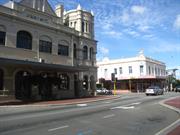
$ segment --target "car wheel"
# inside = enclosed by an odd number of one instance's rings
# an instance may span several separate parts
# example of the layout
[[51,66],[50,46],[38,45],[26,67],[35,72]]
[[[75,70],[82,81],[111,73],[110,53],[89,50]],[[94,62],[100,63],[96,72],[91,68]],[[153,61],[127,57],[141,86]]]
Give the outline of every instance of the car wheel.
[[149,96],[149,94],[146,94],[146,96]]

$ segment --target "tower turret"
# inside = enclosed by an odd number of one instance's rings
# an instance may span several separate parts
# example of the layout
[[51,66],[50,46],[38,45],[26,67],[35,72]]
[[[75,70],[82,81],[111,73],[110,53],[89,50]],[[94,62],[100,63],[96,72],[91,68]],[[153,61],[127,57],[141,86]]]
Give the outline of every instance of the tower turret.
[[65,24],[72,28],[73,28],[81,33],[79,34],[88,38],[94,39],[94,16],[92,11],[90,12],[83,10],[81,6],[80,7],[80,3],[75,10],[71,10],[66,12],[64,15],[64,20]]

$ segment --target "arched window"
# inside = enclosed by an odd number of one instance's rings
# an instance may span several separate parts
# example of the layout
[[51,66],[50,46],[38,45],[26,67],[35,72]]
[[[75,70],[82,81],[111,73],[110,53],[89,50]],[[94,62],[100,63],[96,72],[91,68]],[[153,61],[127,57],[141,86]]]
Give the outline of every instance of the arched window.
[[83,81],[83,88],[84,90],[88,90],[88,76],[84,76]]
[[16,46],[17,48],[32,49],[32,37],[30,33],[25,31],[19,31],[17,34],[17,41]]
[[4,73],[2,69],[0,69],[0,90],[3,90],[3,83]]
[[52,40],[47,36],[41,36],[39,42],[39,50],[40,52],[51,53],[52,51]]
[[84,46],[83,49],[83,58],[84,60],[88,59],[88,50],[87,46]]
[[74,50],[73,48],[73,54],[74,58],[77,58],[77,52],[76,54],[77,47],[76,49],[76,44],[74,42],[74,48],[73,46]]
[[90,60],[93,60],[93,48],[91,46],[90,51]]
[[6,33],[6,28],[5,27],[0,25],[0,45],[5,45],[5,41]]

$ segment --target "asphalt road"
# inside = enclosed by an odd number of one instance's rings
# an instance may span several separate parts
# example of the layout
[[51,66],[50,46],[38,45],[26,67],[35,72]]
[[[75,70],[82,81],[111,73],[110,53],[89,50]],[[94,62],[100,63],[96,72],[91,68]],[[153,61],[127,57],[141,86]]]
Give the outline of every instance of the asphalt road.
[[176,112],[170,109],[160,105],[159,102],[165,99],[175,96],[180,96],[180,93],[166,93],[161,96],[148,96],[148,97],[143,94],[132,94],[120,96],[119,98],[111,100],[101,101],[84,104],[78,104],[63,106],[55,106],[17,107],[0,107],[0,135],[65,135],[151,135],[155,134],[175,121],[180,118],[180,115]]

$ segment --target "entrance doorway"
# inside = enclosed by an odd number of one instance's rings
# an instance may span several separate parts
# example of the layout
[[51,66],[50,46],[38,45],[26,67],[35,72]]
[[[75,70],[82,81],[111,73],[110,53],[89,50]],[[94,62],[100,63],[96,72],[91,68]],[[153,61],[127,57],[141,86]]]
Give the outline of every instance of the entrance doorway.
[[75,97],[77,97],[77,99],[80,95],[80,93],[78,87],[78,76],[76,75],[74,75],[74,87]]
[[32,87],[31,82],[31,74],[29,72],[25,71],[20,71],[16,73],[15,78],[15,93],[16,99],[26,100],[30,99],[31,95],[31,85]]
[[40,93],[42,100],[47,100],[52,98],[52,81],[53,79],[47,75],[49,74],[47,73],[42,73],[40,74],[39,87]]
[[4,73],[2,69],[0,69],[0,90],[3,90],[3,83]]

